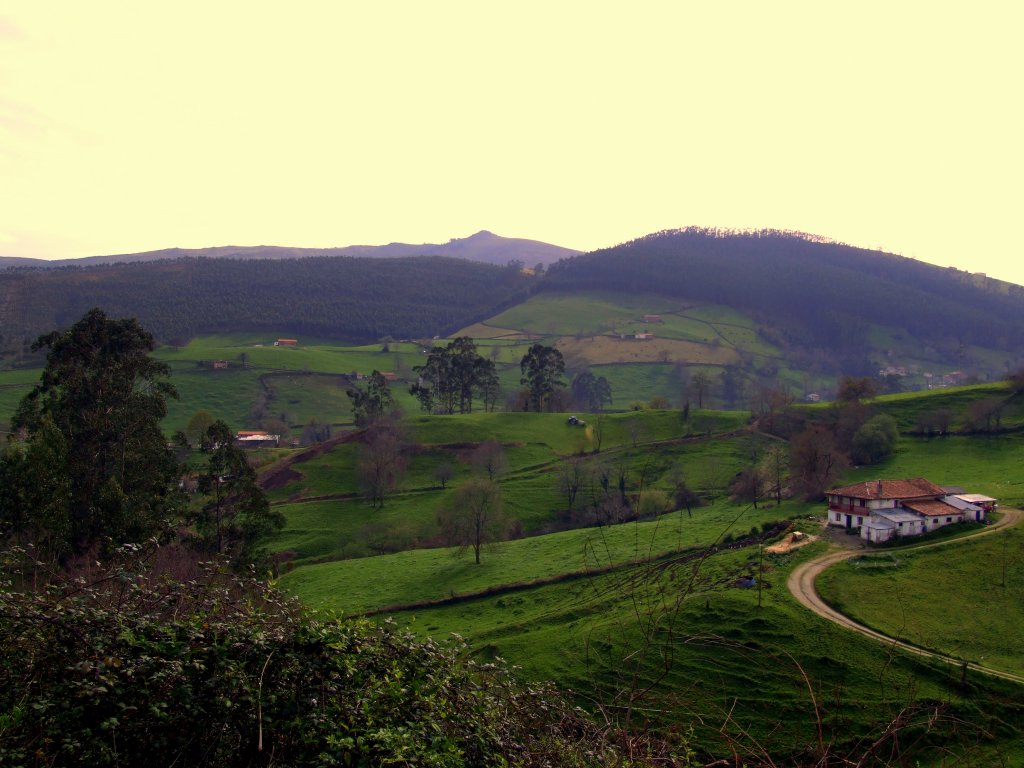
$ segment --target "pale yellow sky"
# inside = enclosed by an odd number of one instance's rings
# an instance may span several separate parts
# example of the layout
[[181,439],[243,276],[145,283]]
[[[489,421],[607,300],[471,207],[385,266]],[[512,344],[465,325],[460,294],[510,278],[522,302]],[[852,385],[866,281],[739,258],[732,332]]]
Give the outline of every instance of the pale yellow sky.
[[136,2],[7,0],[0,5],[0,255],[62,258],[163,248],[264,244],[308,246],[444,241],[483,229],[583,249],[607,246],[661,229],[691,225],[796,229],[1024,283],[1022,75],[1024,4],[1017,2],[584,2]]

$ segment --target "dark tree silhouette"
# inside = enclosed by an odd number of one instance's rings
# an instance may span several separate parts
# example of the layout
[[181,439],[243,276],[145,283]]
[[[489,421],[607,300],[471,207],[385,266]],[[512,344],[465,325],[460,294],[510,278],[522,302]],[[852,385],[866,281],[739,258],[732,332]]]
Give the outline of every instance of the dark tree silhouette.
[[521,382],[528,389],[528,410],[540,412],[547,410],[556,391],[565,386],[562,378],[565,368],[564,358],[557,349],[540,344],[533,344],[522,359],[520,365],[522,375]]

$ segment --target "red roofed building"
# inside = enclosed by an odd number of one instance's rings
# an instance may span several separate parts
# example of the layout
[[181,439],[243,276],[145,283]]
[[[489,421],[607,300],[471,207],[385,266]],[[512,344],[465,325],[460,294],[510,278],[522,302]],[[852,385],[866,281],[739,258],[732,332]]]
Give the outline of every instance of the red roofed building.
[[[985,520],[987,512],[994,508],[994,499],[974,495],[954,494],[924,478],[913,478],[901,480],[873,480],[830,490],[826,494],[828,501],[828,525],[860,530],[862,539],[875,543],[885,541],[898,536],[913,536],[956,522]],[[972,497],[987,500],[987,505],[972,501]]]

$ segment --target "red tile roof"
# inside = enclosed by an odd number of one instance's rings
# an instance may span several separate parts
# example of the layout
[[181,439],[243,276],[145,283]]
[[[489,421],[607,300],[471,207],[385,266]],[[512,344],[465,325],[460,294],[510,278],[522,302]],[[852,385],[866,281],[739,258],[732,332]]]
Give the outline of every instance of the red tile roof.
[[893,499],[935,498],[945,495],[945,490],[924,478],[913,478],[904,480],[874,480],[834,489],[827,491],[827,495],[835,495],[868,500]]
[[925,500],[919,501],[904,502],[903,506],[908,509],[925,516],[944,516],[963,515],[962,511],[944,502],[936,500]]

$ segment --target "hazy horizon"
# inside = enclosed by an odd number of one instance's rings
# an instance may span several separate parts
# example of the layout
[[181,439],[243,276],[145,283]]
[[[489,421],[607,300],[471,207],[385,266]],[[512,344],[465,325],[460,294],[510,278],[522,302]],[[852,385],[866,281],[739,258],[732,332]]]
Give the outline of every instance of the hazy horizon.
[[508,9],[463,2],[377,7],[315,2],[290,11],[235,2],[177,4],[173,11],[123,2],[53,7],[17,0],[0,12],[0,206],[0,255],[53,259],[229,245],[308,247],[445,242],[483,230],[585,251],[615,245],[656,231],[690,226],[791,230],[1024,283],[1024,238],[1016,224],[1024,152],[1018,139],[1019,114],[1012,97],[1024,57],[1014,38],[1024,9],[1006,2],[951,10],[924,3],[825,6],[811,1],[715,8],[659,3],[628,9],[528,2]]

